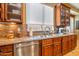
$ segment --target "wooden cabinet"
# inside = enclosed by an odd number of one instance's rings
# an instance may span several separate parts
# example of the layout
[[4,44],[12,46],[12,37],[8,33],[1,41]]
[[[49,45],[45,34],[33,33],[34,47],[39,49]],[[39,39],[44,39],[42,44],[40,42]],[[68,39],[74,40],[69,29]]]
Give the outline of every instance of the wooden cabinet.
[[54,52],[54,56],[61,56],[62,55],[61,52],[61,38],[62,37],[53,39],[54,41],[54,45],[53,46],[54,50],[53,54]]
[[41,52],[42,56],[61,56],[62,55],[61,52],[61,38],[53,38],[51,39],[42,40],[42,44],[41,42],[42,46],[41,49],[42,47],[42,54]]
[[14,54],[14,45],[6,45],[4,46],[0,46],[0,56],[13,56]]
[[76,35],[68,35],[70,36],[66,36],[54,38],[41,40],[40,43],[39,51],[41,51],[40,54],[42,56],[61,56],[71,51],[76,47],[77,39]]
[[42,46],[42,56],[52,56],[53,52],[53,50],[52,45],[45,45],[47,46]]
[[[71,51],[72,49],[72,37],[74,37],[70,35],[69,37],[68,35],[68,51]],[[74,43],[73,42],[73,44],[74,44]]]
[[5,10],[5,14],[4,12],[5,17],[5,21],[14,22],[16,22],[21,23],[22,21],[21,17],[22,13],[21,15],[22,11],[22,4],[18,3],[6,3],[5,5],[4,3]]
[[69,26],[70,24],[70,8],[66,6],[63,4],[57,4],[55,7],[55,14],[56,18],[55,16],[56,22],[56,26]]
[[63,55],[73,50],[77,45],[76,46],[77,42],[77,38],[76,35],[69,35],[71,36],[67,36],[63,37],[62,42],[62,55]]
[[4,21],[4,4],[0,3],[0,21]]
[[0,3],[0,22],[11,22],[22,23],[22,16],[23,8],[22,10],[23,4],[21,3]]
[[76,35],[72,35],[72,40],[71,38],[72,44],[71,43],[72,46],[72,51],[77,45],[77,39]]
[[53,45],[52,39],[48,39],[40,41],[42,42],[42,51],[41,55],[44,56],[52,56],[53,54],[53,50],[52,43]]
[[68,53],[68,45],[69,47],[68,40],[68,36],[66,36],[62,38],[62,53],[63,55],[67,53]]

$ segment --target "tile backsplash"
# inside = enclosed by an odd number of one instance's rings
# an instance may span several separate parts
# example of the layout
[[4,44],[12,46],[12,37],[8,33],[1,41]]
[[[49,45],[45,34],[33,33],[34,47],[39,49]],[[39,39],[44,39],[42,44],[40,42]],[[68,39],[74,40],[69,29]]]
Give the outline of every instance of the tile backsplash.
[[18,32],[18,27],[16,23],[0,23],[0,38],[8,38],[15,37],[15,33]]

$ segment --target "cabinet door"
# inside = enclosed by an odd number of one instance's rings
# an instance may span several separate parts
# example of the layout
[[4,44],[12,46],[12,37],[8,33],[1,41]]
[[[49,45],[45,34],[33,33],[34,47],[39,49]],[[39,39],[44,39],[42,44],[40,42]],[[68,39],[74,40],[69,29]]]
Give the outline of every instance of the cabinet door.
[[73,35],[72,38],[72,49],[74,49],[77,45],[77,40],[76,35]]
[[21,23],[22,19],[21,21],[21,17],[22,13],[21,15],[22,9],[22,4],[20,3],[7,3],[3,6],[5,6],[5,19],[6,21],[15,22]]
[[54,41],[54,45],[53,46],[54,50],[54,54],[55,56],[59,56],[62,55],[61,52],[61,38],[55,38]]
[[54,50],[53,45],[53,40],[51,39],[45,39],[47,40],[42,40],[42,54],[41,52],[42,56],[52,56],[53,54],[53,50],[54,52],[53,48]]
[[53,50],[52,45],[48,45],[46,46],[42,46],[42,56],[52,56],[53,54]]
[[62,53],[63,55],[67,53],[68,51],[68,46],[69,46],[68,42],[68,38],[67,37],[63,37],[62,42]]
[[72,36],[69,36],[68,41],[69,46],[68,44],[68,50],[71,51],[72,49]]
[[4,4],[2,3],[0,3],[0,21],[4,21]]
[[14,54],[14,45],[3,45],[5,46],[0,46],[0,56],[13,56]]
[[61,56],[62,55],[61,52],[61,43],[55,43],[54,46],[54,56]]

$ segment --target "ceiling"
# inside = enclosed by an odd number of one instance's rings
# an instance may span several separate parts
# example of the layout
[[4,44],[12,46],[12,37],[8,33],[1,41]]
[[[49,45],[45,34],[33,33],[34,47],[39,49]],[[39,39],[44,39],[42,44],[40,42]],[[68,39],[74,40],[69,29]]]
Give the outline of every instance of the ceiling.
[[[69,6],[70,4],[71,10],[71,14],[78,15],[79,15],[79,3],[68,3],[67,5]],[[57,4],[59,3],[42,3],[51,7],[53,7]]]
[[79,3],[70,3],[70,4],[78,9],[79,9]]
[[[68,3],[73,6],[79,10],[79,3]],[[75,15],[79,15],[79,13],[75,11],[71,10],[71,13]]]

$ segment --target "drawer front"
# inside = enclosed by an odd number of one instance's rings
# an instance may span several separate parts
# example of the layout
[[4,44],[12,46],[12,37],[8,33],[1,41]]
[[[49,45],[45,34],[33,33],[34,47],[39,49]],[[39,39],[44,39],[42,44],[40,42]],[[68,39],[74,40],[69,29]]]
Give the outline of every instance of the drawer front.
[[7,53],[0,53],[0,56],[13,56],[13,52],[9,52]]
[[54,43],[61,43],[61,37],[59,38],[54,38],[54,41],[53,39]]
[[44,45],[51,44],[53,43],[52,39],[45,39],[47,40],[42,40],[42,44]]
[[8,45],[4,46],[0,46],[0,53],[11,52],[13,51],[13,45]]

